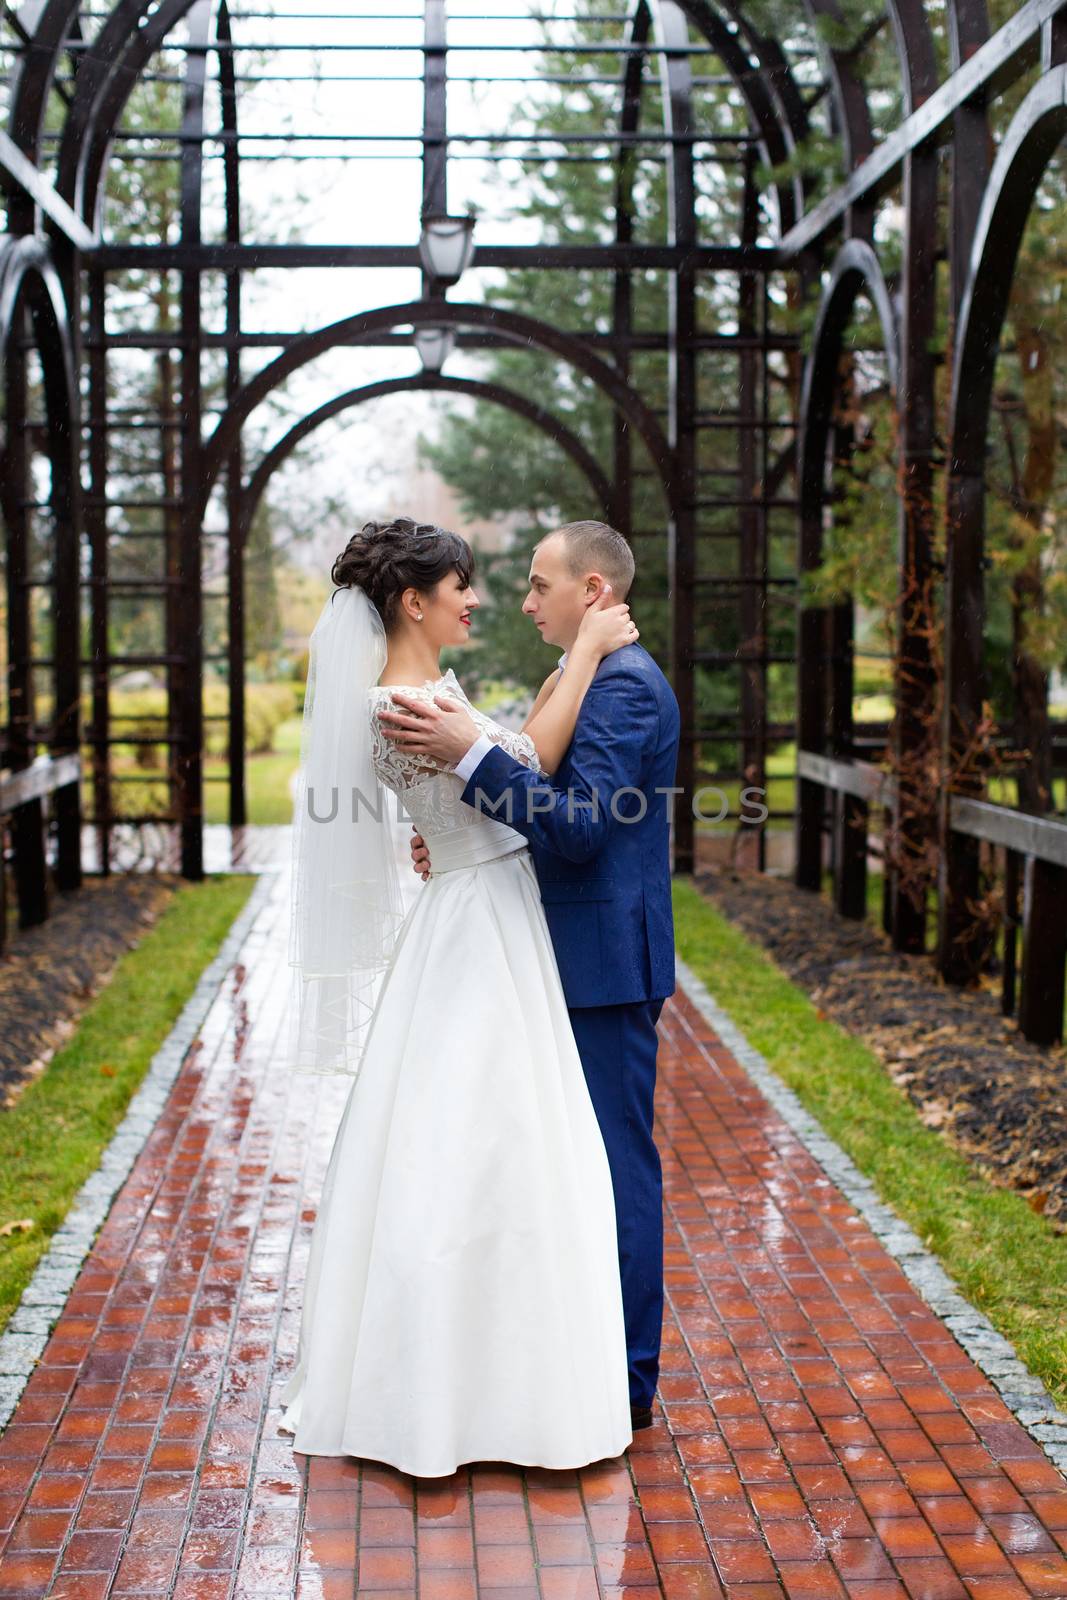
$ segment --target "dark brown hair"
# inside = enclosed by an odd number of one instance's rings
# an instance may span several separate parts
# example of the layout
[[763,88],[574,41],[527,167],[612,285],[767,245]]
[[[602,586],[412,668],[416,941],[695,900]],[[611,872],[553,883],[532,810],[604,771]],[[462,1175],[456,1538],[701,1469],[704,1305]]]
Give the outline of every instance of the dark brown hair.
[[474,572],[474,555],[468,543],[459,535],[431,524],[420,524],[407,517],[399,517],[390,522],[367,522],[351,539],[332,567],[332,580],[337,587],[360,586],[376,607],[388,629],[396,620],[400,596],[409,586],[427,594],[453,570],[468,585]]

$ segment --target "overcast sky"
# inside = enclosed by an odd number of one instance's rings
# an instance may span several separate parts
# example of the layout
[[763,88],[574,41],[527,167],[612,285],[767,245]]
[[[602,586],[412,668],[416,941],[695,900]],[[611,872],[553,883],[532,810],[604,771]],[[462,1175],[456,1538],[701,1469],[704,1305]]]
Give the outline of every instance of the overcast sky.
[[[235,0],[233,26],[236,53],[244,241],[417,245],[422,194],[423,6],[412,0]],[[573,41],[576,0],[454,0],[448,7],[448,134],[501,138],[530,130],[521,107],[567,94],[564,86],[536,82],[547,14],[552,42]],[[343,496],[358,520],[391,512],[411,466],[413,438],[465,402],[448,395],[404,395],[353,408],[314,435],[320,463],[312,468],[316,490]],[[245,330],[297,335],[365,310],[408,302],[422,294],[419,269],[264,269],[242,277],[242,319]],[[293,375],[254,414],[251,431],[273,443],[297,421],[337,395],[381,379],[420,371],[413,345],[389,349],[355,346],[332,349]],[[515,214],[530,181],[518,160],[484,160],[502,149],[461,143],[449,147],[448,210],[477,212],[476,244],[538,243],[538,224]],[[722,207],[723,170],[705,150],[698,172],[698,219],[707,235],[728,240],[736,228],[735,206]],[[224,239],[222,149],[208,140],[205,152],[203,239]],[[474,266],[449,294],[455,300],[481,301],[497,273]],[[712,108],[715,125],[727,132],[744,130],[745,114],[737,96]],[[453,353],[446,369],[451,376],[478,375],[485,369],[475,354]],[[222,125],[215,60],[211,61],[208,133]],[[279,353],[260,346],[242,355],[246,379]],[[291,466],[274,479],[273,496],[292,504]],[[567,68],[577,80],[596,68],[583,56],[573,56]],[[697,76],[722,69],[699,57],[693,64]],[[580,154],[604,160],[608,147]]]
[[[322,243],[417,243],[422,184],[419,142],[423,118],[421,10],[409,1],[391,11],[387,0],[308,0],[281,0],[273,9],[302,15],[235,20],[235,38],[270,49],[265,60],[238,53],[238,71],[279,79],[289,72],[322,75],[318,83],[265,82],[239,85],[239,126],[242,133],[242,196],[267,238]],[[531,70],[532,59],[501,48],[463,51],[462,45],[530,43],[540,36],[524,0],[492,0],[493,22],[475,19],[470,0],[449,7],[449,130],[468,133],[516,130],[518,101],[530,94],[530,86],[506,81]],[[386,508],[394,485],[406,476],[413,434],[457,402],[450,396],[413,396],[372,403],[323,428],[331,486],[374,515]],[[422,293],[417,269],[260,271],[245,278],[243,318],[247,330],[313,329],[364,309],[409,301]],[[273,434],[334,395],[379,378],[418,371],[415,350],[334,349],[290,379],[286,389],[287,421],[278,423]],[[530,224],[508,216],[511,190],[520,168],[463,160],[449,161],[449,210],[462,212],[471,203],[479,210],[478,238],[483,242],[531,242]],[[208,161],[203,237],[222,238],[221,161]],[[480,300],[492,274],[471,270],[451,293],[452,298]],[[287,132],[328,136],[324,142],[283,145],[249,136]],[[475,373],[477,364],[458,353],[448,363],[449,374]],[[249,160],[282,149],[316,160]],[[245,355],[247,373],[274,354],[258,349]],[[339,132],[378,136],[357,144],[333,142]],[[310,27],[329,50],[302,49]],[[212,101],[207,126],[219,126],[218,101]],[[494,81],[474,85],[455,81],[473,76]]]

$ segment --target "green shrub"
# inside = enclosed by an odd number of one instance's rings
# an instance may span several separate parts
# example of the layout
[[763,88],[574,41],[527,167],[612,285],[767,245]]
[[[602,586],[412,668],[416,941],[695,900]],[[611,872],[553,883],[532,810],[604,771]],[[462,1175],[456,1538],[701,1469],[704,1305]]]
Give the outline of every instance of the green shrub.
[[[138,737],[164,737],[167,731],[165,690],[159,689],[143,689],[139,690],[112,691],[109,702],[113,736],[120,737],[125,734]],[[156,771],[165,769],[165,745],[137,745],[115,747],[115,755],[130,754],[139,768],[145,771]],[[91,711],[91,703],[86,696],[82,711],[84,723],[87,727]]]
[[[250,683],[246,688],[246,740],[249,751],[258,754],[272,751],[277,727],[302,708],[303,686],[288,682]],[[162,688],[137,690],[113,690],[110,699],[113,736],[162,737],[166,734],[166,693]],[[209,683],[204,686],[203,705],[205,720],[204,747],[208,755],[225,755],[227,748],[227,724],[225,720],[229,710],[229,689],[222,683]],[[115,746],[116,756],[131,757],[142,771],[162,771],[165,767],[165,747],[161,745],[121,745]],[[83,699],[82,715],[87,726],[91,711],[91,703],[88,696]]]
[[[255,753],[268,753],[274,748],[274,736],[279,725],[293,715],[297,708],[297,687],[289,681],[249,685],[247,690],[246,713],[246,740],[248,751]],[[224,733],[220,750],[225,748]]]

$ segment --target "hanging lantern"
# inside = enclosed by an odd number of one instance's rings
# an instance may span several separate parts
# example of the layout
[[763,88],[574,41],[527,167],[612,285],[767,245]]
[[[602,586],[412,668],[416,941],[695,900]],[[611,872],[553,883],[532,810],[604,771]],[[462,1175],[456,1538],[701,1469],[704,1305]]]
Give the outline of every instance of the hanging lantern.
[[418,326],[414,333],[414,343],[424,370],[429,373],[439,373],[455,346],[455,331],[449,327],[433,326]]
[[425,214],[422,219],[422,231],[420,239],[420,254],[426,273],[446,287],[455,284],[472,262],[474,247],[473,233],[476,218],[471,215],[453,216],[444,214]]

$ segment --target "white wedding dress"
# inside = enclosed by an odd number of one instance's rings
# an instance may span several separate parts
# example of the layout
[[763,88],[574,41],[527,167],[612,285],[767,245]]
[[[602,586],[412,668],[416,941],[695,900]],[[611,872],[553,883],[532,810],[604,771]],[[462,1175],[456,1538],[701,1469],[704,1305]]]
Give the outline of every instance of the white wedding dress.
[[[404,919],[330,1157],[310,1249],[296,1365],[282,1393],[283,1422],[297,1452],[372,1458],[418,1476],[449,1475],[462,1463],[489,1460],[564,1469],[619,1455],[632,1442],[626,1350],[611,1176],[603,1140],[578,1056],[528,846],[518,831],[462,803],[463,781],[398,748],[382,734],[376,717],[395,687],[376,687],[370,694],[376,772],[402,802],[429,845],[433,873]],[[443,691],[460,699],[483,731],[523,764],[541,770],[530,736],[503,728],[472,707],[452,671],[406,693],[429,700]]]

